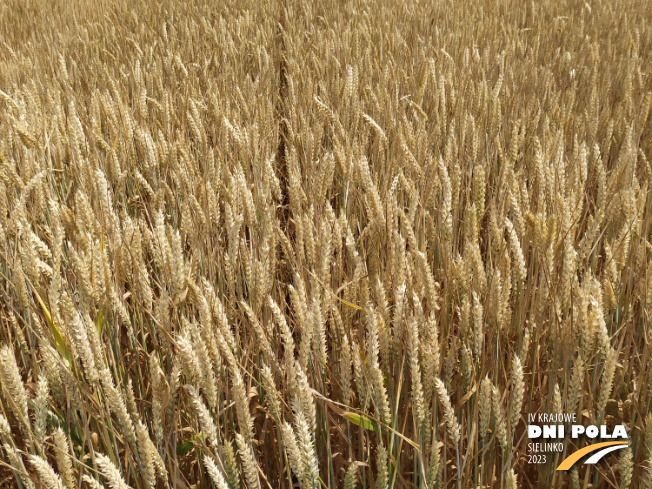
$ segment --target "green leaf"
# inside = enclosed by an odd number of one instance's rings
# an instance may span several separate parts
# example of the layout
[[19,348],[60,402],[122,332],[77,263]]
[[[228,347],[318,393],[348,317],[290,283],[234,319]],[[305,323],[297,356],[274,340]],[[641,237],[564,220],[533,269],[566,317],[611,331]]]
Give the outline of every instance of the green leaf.
[[69,369],[72,364],[72,356],[61,333],[54,322],[51,314],[47,307],[36,290],[33,287],[33,292],[42,309],[48,326],[52,335],[53,335],[58,351],[63,358]]
[[98,331],[98,335],[101,336],[102,331],[103,319],[103,312],[100,310],[99,314],[97,327]]
[[375,432],[378,432],[378,428],[376,424],[369,418],[365,416],[357,414],[352,412],[346,411],[343,416],[349,421],[356,425],[362,427],[363,429]]
[[177,456],[182,456],[188,453],[194,446],[192,442],[190,441],[185,441],[177,447],[176,454],[177,452]]

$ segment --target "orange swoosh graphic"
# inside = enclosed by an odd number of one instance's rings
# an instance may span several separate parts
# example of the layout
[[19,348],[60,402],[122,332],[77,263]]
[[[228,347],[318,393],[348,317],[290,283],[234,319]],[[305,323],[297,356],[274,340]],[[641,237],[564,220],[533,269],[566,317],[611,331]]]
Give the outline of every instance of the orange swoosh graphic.
[[616,445],[625,445],[628,443],[625,441],[616,441],[612,442],[604,442],[590,445],[583,448],[575,452],[569,456],[558,466],[556,470],[560,471],[564,471],[568,470],[580,459],[586,455],[590,453],[598,450],[605,447]]

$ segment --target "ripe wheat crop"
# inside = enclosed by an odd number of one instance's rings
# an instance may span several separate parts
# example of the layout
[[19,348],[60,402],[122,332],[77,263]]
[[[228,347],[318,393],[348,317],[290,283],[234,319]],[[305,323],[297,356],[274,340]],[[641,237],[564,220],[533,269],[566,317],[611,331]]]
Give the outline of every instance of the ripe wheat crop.
[[[217,489],[652,488],[652,351],[649,345],[652,297],[652,8],[643,0],[453,2],[414,0],[297,1],[293,0],[189,1],[7,0],[0,3],[0,487],[62,489]],[[626,426],[629,447],[597,465],[579,465],[565,473],[554,469],[565,456],[590,440],[571,440],[542,465],[527,461],[528,413],[575,413],[582,424]]]

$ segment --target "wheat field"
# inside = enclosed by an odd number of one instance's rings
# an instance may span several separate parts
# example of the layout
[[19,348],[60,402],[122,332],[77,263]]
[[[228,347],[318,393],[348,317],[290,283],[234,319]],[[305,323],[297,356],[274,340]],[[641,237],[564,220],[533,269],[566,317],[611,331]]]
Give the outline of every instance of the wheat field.
[[[652,5],[642,0],[452,2],[416,0],[234,1],[4,0],[0,10],[0,487],[60,489],[169,489],[612,488],[652,488],[652,352],[648,344],[652,298]],[[629,446],[596,465],[577,465],[567,473],[554,470],[564,457],[592,440],[566,439],[564,449],[541,464],[528,463],[527,428],[529,413],[576,413],[578,423],[626,427]]]

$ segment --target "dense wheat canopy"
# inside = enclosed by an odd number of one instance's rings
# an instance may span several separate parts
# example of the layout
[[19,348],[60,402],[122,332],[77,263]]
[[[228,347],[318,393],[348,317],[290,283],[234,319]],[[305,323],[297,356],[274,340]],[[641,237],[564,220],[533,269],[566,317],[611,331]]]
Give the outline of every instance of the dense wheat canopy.
[[[240,1],[10,0],[0,2],[0,487],[78,489],[448,488],[652,488],[652,379],[649,312],[652,301],[652,7],[642,0],[452,2],[415,0]],[[577,412],[579,423],[626,427],[630,446],[601,463],[555,472],[563,457],[591,440],[567,440],[566,448],[540,465],[528,463],[527,414]]]

